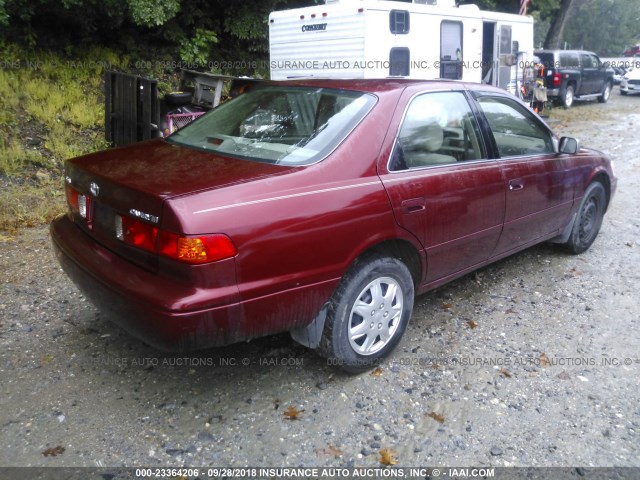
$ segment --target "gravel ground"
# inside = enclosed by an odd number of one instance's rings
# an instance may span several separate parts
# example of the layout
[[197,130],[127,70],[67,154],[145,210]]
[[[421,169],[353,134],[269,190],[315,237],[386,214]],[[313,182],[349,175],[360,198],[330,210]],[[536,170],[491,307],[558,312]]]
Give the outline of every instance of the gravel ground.
[[555,110],[550,121],[559,132],[574,135],[615,158],[620,187],[594,246],[582,256],[567,255],[548,245],[538,246],[465,277],[417,299],[415,311],[402,343],[380,369],[357,376],[346,375],[283,335],[187,356],[164,355],[125,334],[86,301],[56,265],[46,227],[24,230],[14,238],[0,237],[0,466],[379,466],[381,448],[395,451],[399,466],[433,465],[458,466],[640,466],[639,336],[640,180],[640,97],[620,97],[616,89],[609,104],[579,103],[569,111]]

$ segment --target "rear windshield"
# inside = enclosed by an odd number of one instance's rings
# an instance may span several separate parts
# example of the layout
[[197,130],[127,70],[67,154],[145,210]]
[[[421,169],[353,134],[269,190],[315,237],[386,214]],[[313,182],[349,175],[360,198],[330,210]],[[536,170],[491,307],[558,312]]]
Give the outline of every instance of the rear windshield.
[[336,148],[369,111],[375,103],[375,96],[366,93],[322,88],[279,86],[263,86],[251,90],[235,99],[225,103],[168,137],[168,142],[240,158],[284,165],[306,165],[319,161]]
[[539,59],[540,63],[545,66],[546,69],[556,68],[560,65],[556,65],[555,62],[553,53],[537,52],[535,54]]

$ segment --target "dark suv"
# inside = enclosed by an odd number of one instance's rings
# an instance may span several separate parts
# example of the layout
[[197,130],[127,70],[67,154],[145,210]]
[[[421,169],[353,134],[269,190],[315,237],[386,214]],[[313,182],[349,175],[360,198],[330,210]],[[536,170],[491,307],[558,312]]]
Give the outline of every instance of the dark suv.
[[595,53],[587,51],[569,50],[542,50],[534,52],[545,68],[544,74],[548,98],[555,100],[567,108],[571,107],[575,99],[588,99],[597,98],[600,103],[606,102],[609,98],[614,82],[614,71],[601,61]]

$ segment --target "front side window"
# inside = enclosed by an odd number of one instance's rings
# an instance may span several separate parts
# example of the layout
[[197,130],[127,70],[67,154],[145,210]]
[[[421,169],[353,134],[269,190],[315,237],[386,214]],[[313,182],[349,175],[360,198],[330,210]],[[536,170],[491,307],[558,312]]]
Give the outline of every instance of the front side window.
[[375,104],[375,96],[365,93],[322,88],[265,86],[256,88],[220,106],[168,137],[168,141],[176,144],[245,159],[287,165],[308,165],[325,157],[339,145]]
[[541,125],[534,115],[529,112],[523,107],[510,99],[499,97],[480,97],[479,102],[492,131],[500,158],[508,157],[546,154],[555,152],[552,137],[548,130]]
[[581,54],[580,57],[581,57],[582,65],[583,68],[593,68],[596,66],[593,64],[593,60],[591,56],[587,54]]
[[483,158],[481,147],[479,140],[480,136],[474,116],[464,95],[460,92],[440,92],[421,95],[413,99],[407,110],[399,132],[389,166],[389,171],[397,171],[428,166],[451,164],[462,161],[475,160]]

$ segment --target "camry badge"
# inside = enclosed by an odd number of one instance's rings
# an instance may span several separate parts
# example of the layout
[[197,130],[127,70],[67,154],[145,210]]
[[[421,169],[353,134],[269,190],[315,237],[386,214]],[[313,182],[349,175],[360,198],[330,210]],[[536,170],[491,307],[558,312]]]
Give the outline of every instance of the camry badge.
[[98,184],[94,182],[91,182],[90,185],[90,191],[92,195],[92,196],[97,197],[99,194],[100,188]]

